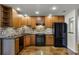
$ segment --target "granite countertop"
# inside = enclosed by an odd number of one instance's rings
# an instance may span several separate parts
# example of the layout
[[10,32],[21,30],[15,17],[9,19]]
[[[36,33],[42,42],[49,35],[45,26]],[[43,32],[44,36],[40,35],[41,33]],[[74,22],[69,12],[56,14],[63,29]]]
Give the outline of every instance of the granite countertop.
[[49,35],[53,35],[53,33],[25,33],[21,35],[10,36],[6,37],[4,36],[0,36],[1,39],[6,39],[4,38],[9,39],[13,39],[23,36],[27,35],[31,35],[42,34]]

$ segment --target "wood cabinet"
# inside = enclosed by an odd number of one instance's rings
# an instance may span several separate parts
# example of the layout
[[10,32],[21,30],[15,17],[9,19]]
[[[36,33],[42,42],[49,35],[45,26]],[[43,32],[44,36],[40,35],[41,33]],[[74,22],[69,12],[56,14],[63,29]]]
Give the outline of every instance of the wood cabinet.
[[12,8],[7,6],[1,5],[0,6],[0,26],[3,27],[7,27],[12,26],[10,22],[11,22],[12,18]]
[[35,35],[31,35],[31,43],[30,41],[31,45],[35,45]]
[[31,17],[31,27],[34,28],[36,27],[36,17]]
[[25,25],[24,22],[25,24],[24,16],[23,15],[19,16],[19,20],[18,18],[19,22],[19,27],[21,27]]
[[21,27],[25,25],[25,19],[23,15],[18,14],[16,10],[14,9],[12,9],[12,22],[11,20],[12,27],[17,28]]
[[46,35],[46,46],[51,46],[49,45],[53,46],[54,44],[54,36],[52,35]]
[[19,24],[18,15],[18,14],[15,9],[12,9],[12,20],[11,24],[12,22],[12,27],[16,28],[20,27],[17,25]]
[[24,47],[30,46],[30,35],[26,35],[25,37],[24,35]]
[[16,55],[19,51],[19,38],[16,38],[15,41],[15,53]]
[[26,17],[24,17],[24,25],[26,25],[27,27],[28,23],[28,18]]
[[0,5],[0,28],[2,24],[1,25],[2,21],[2,16],[1,18],[2,14],[2,9]]
[[58,22],[64,22],[64,16],[59,16],[58,18]]
[[45,17],[45,25],[46,27],[51,28],[52,26],[52,16],[51,18],[47,17]]
[[64,16],[51,16],[53,17],[48,18],[50,17],[45,17],[45,26],[49,28],[52,28],[54,24],[55,23],[64,22]]
[[32,18],[27,16],[27,25],[30,26],[31,26],[31,21],[32,23],[31,19]]

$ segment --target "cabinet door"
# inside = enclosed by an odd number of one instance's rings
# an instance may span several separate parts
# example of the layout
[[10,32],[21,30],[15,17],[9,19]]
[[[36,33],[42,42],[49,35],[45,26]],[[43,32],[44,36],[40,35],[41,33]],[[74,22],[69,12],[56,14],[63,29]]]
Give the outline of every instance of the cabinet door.
[[27,17],[27,20],[28,26],[31,26],[31,21],[32,23],[31,18],[32,17]]
[[31,17],[31,27],[34,28],[36,27],[36,17]]
[[49,28],[53,27],[52,26],[52,17],[48,18],[50,17],[45,17],[45,26]]
[[58,16],[53,16],[52,19],[53,19],[52,22],[58,22]]
[[16,38],[15,41],[15,53],[17,54],[19,51],[19,38]]
[[24,17],[24,25],[26,25],[27,27],[28,23],[28,18],[26,17]]
[[52,35],[46,35],[46,45],[49,46],[47,45],[52,45],[53,47],[54,43],[54,39]]
[[35,45],[35,35],[31,35],[31,45]]
[[64,22],[64,16],[59,16],[58,22],[59,21],[60,22]]
[[24,47],[30,46],[30,35],[28,35],[24,37]]
[[12,26],[15,28],[17,28],[19,23],[18,19],[18,15],[16,11],[17,10],[12,9]]

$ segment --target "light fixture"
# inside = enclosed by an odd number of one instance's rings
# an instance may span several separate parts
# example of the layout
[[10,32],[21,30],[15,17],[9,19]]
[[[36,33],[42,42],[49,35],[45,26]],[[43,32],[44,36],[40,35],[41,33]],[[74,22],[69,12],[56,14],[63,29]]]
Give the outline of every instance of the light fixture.
[[39,11],[36,11],[35,14],[39,14]]
[[21,11],[21,9],[20,8],[16,8],[17,11]]
[[50,14],[49,13],[48,18],[51,18],[52,16],[52,14]]
[[25,14],[24,16],[27,17],[29,15]]
[[22,14],[18,14],[19,18],[20,17],[24,16]]
[[52,10],[56,10],[57,8],[58,7],[54,6],[53,5]]

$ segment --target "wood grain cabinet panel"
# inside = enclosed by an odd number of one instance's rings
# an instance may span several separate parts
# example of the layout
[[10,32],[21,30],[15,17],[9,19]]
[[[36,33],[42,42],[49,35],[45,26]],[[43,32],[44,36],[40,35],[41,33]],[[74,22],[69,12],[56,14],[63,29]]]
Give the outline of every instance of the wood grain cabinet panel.
[[27,17],[27,22],[28,26],[31,26],[31,21],[32,23],[31,18],[32,17]]
[[12,8],[7,6],[1,5],[0,6],[0,26],[3,27],[7,27],[12,26],[10,22],[11,22],[12,18]]
[[24,35],[24,47],[30,46],[30,35],[26,35],[25,37]]
[[58,16],[53,16],[52,18],[52,22],[55,23],[56,22],[57,24],[58,20]]
[[35,35],[31,35],[31,45],[35,45]]
[[36,17],[31,17],[31,27],[34,28],[36,27]]
[[16,55],[19,51],[19,38],[16,38],[15,41],[15,53]]
[[20,27],[18,26],[19,22],[18,19],[18,15],[15,9],[12,9],[12,26],[15,28]]
[[52,47],[54,44],[54,39],[53,35],[46,35],[46,45],[49,46],[51,45]]
[[46,27],[51,28],[52,26],[52,16],[51,18],[47,17],[45,17],[45,25]]
[[24,25],[28,26],[26,25],[28,25],[28,21],[27,17],[24,17]]
[[64,22],[64,16],[59,16],[58,22]]

